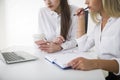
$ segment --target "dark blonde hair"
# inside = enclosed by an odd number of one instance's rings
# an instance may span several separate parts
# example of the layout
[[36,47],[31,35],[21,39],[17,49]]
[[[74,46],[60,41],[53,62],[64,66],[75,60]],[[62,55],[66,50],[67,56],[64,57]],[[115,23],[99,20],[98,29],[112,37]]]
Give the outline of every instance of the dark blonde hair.
[[66,40],[67,38],[67,37],[69,30],[71,22],[71,17],[69,16],[71,16],[70,12],[70,8],[68,4],[68,1],[66,0],[60,0],[60,4],[61,14],[61,34]]
[[[117,17],[115,18],[120,17],[120,0],[102,0],[102,3],[104,11],[106,12],[108,16],[113,17]],[[101,13],[95,12],[91,12],[91,15],[94,22],[98,22],[98,17],[97,16]]]

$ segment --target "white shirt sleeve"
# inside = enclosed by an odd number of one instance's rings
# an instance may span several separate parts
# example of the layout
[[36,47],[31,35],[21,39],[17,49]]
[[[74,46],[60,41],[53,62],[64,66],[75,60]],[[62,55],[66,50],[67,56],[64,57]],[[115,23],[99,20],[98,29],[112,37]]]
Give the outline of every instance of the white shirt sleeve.
[[117,74],[115,73],[113,74],[118,75],[120,75],[120,58],[113,58],[113,60],[116,60],[119,66],[119,70]]
[[43,24],[45,24],[44,20],[42,19],[44,19],[42,14],[45,13],[43,9],[45,8],[41,8],[38,15],[38,22],[39,28],[38,26],[37,32],[38,34],[42,34],[42,33],[44,30],[43,26],[46,26]]
[[76,40],[78,44],[79,50],[82,51],[87,51],[95,45],[94,41],[92,37],[88,37],[86,33],[85,35],[84,35],[81,37],[77,39]]
[[77,43],[75,39],[72,40],[68,41],[67,41],[60,46],[63,48],[63,50],[73,48],[77,46]]

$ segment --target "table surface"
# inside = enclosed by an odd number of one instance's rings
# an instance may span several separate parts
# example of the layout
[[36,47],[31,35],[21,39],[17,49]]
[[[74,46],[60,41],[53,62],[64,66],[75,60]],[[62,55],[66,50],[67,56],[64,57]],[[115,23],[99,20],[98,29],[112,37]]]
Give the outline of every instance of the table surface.
[[102,70],[98,69],[99,70],[83,71],[70,69],[66,70],[64,70],[55,65],[51,63],[46,60],[45,61],[44,55],[45,57],[45,53],[43,53],[36,48],[35,47],[21,46],[14,46],[10,47],[4,50],[7,51],[25,51],[38,57],[39,59],[35,61],[26,62],[13,64],[9,64],[9,65],[4,63],[1,59],[0,62],[0,80],[105,80]]

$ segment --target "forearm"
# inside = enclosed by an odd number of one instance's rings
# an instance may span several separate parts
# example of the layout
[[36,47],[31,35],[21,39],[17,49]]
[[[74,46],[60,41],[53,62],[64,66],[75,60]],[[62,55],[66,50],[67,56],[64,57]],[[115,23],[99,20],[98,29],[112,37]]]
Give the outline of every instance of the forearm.
[[96,63],[94,68],[101,69],[111,72],[118,73],[119,69],[119,66],[116,60],[93,60],[94,63]]
[[85,22],[84,18],[79,20],[78,21],[78,25],[77,32],[76,36],[77,34],[77,38],[78,38],[85,34]]

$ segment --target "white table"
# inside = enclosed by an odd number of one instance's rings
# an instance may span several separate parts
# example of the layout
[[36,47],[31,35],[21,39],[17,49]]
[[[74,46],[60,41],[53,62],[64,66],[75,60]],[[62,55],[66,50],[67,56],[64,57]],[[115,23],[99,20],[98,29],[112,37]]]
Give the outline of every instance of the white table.
[[74,70],[70,69],[68,70],[64,70],[53,64],[44,59],[44,55],[46,54],[42,53],[33,47],[25,47],[19,46],[21,47],[15,46],[14,47],[8,48],[7,51],[15,51],[20,50],[28,52],[37,56],[38,58],[39,56],[39,59],[35,61],[20,63],[14,64],[10,64],[10,65],[3,63],[0,59],[0,80],[105,80],[102,70],[98,70],[86,71]]

